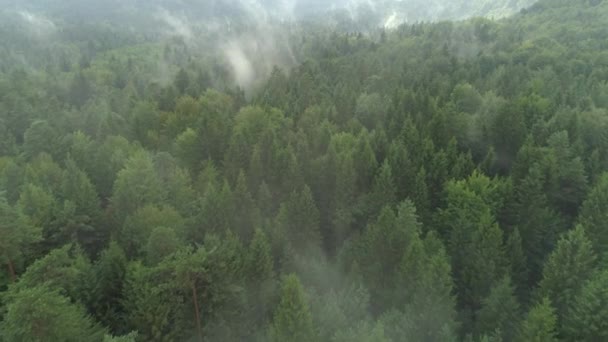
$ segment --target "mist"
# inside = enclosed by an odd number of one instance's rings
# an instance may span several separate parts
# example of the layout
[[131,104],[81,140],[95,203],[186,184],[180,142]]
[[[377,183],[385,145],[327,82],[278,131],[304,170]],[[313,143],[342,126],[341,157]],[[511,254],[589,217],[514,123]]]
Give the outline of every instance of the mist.
[[[451,19],[461,19],[473,16],[503,17],[531,4],[531,0],[489,2],[483,9],[472,7],[467,1],[457,0],[334,0],[330,1],[308,0],[156,0],[149,1],[137,0],[122,1],[114,0],[100,2],[95,0],[56,0],[52,1],[32,0],[23,1],[1,0],[0,4],[4,9],[4,15],[16,14],[27,27],[31,34],[50,40],[49,35],[57,30],[56,22],[63,24],[86,22],[108,24],[117,29],[144,35],[154,42],[178,37],[194,52],[201,57],[222,59],[233,76],[234,83],[250,95],[259,83],[263,82],[275,65],[287,70],[299,62],[294,52],[298,44],[293,39],[302,25],[313,23],[335,30],[343,29],[364,32],[378,28],[392,30],[405,23]],[[168,65],[160,65],[158,70],[171,70]]]

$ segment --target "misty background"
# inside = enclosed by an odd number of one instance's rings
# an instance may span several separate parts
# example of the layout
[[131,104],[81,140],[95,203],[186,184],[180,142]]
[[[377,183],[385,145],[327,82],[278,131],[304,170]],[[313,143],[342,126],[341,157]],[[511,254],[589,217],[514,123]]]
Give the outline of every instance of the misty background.
[[[12,55],[12,63],[20,63],[27,69],[40,68],[46,61],[36,61],[37,55],[20,54],[19,44],[27,44],[29,50],[33,46],[45,50],[62,49],[61,44],[78,40],[87,45],[86,27],[95,25],[95,31],[104,26],[108,35],[131,33],[131,41],[125,41],[125,45],[136,43],[178,42],[189,50],[193,58],[207,58],[223,64],[236,84],[248,93],[267,77],[275,66],[288,69],[305,59],[300,33],[313,27],[317,30],[371,34],[383,29],[395,29],[405,23],[463,19],[478,16],[496,19],[515,13],[532,4],[534,0],[504,0],[498,1],[478,0],[293,0],[35,0],[0,0],[0,29],[15,37],[14,41],[2,45],[6,52]],[[155,67],[159,82],[170,79],[177,71],[169,65],[159,63]],[[64,54],[77,54],[77,51],[65,51]]]

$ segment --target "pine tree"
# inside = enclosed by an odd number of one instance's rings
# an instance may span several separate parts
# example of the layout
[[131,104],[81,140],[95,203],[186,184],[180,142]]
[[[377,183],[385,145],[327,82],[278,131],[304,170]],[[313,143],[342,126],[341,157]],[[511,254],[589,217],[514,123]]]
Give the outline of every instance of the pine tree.
[[529,173],[515,188],[515,201],[514,210],[516,214],[517,227],[521,236],[522,246],[525,253],[529,267],[529,280],[528,285],[536,283],[539,279],[546,257],[553,248],[557,239],[562,226],[559,214],[552,210],[549,205],[548,200],[543,188],[545,182],[545,178],[539,166],[536,165],[530,168]]
[[224,181],[223,184],[216,186],[210,184],[200,202],[200,210],[196,218],[197,224],[197,229],[189,232],[189,239],[199,243],[203,241],[205,232],[212,232],[218,234],[224,233],[232,228],[234,208],[234,196],[227,181]]
[[177,251],[182,244],[177,235],[174,229],[162,226],[156,226],[151,232],[145,249],[146,263],[153,266],[156,265],[166,257]]
[[92,291],[92,301],[91,306],[97,319],[106,326],[111,327],[113,332],[122,332],[123,323],[121,317],[124,311],[123,306],[123,288],[127,269],[127,260],[123,251],[115,242],[111,242],[108,248],[102,252],[99,258],[93,266]]
[[253,321],[254,327],[259,329],[270,321],[273,304],[276,300],[276,282],[273,261],[270,246],[265,233],[260,229],[256,229],[248,250],[244,266],[245,282],[247,289],[249,313],[249,318]]
[[557,341],[556,333],[557,317],[549,299],[546,296],[541,302],[532,307],[522,323],[515,341],[522,342],[553,342]]
[[499,330],[504,341],[510,341],[514,338],[518,328],[520,316],[520,307],[514,293],[514,289],[511,283],[510,277],[507,276],[495,284],[490,293],[487,297],[483,299],[482,307],[477,313],[476,328],[477,334],[489,334],[494,331]]
[[244,172],[240,171],[233,194],[234,200],[234,208],[236,212],[233,225],[236,231],[243,241],[250,241],[254,233],[254,227],[259,224],[259,211],[256,206],[252,196],[248,189],[247,182]]
[[309,187],[305,186],[300,192],[293,192],[286,201],[282,204],[277,218],[278,222],[283,228],[289,243],[294,250],[299,253],[306,253],[310,251],[318,250],[321,246],[320,223],[320,215]]
[[[405,201],[399,205],[397,213],[388,206],[383,209],[375,222],[368,225],[359,239],[355,241],[353,261],[360,269],[360,274],[372,297],[372,312],[379,313],[400,304],[396,299],[397,294],[403,295],[403,289],[399,287],[399,281],[407,283],[407,279],[400,279],[399,268],[409,266],[401,265],[405,252],[419,237],[421,227],[417,217],[414,205],[411,201]],[[415,268],[425,262],[416,258],[417,262],[410,266]]]
[[595,252],[600,255],[608,252],[608,173],[604,173],[600,178],[598,182],[590,192],[587,198],[583,203],[580,211],[579,222],[585,229],[585,231],[594,247]]
[[316,335],[313,326],[312,318],[310,310],[304,294],[304,290],[297,276],[293,274],[288,276],[283,280],[280,303],[275,311],[273,322],[270,329],[270,337],[272,341],[279,342],[309,342],[316,341]]
[[591,243],[586,236],[584,228],[579,225],[574,229],[566,233],[559,241],[555,249],[549,256],[545,264],[542,275],[542,279],[539,284],[539,291],[541,295],[549,298],[555,307],[559,322],[570,314],[569,312],[573,305],[576,297],[583,285],[591,276],[595,266],[596,257],[593,251]]
[[151,233],[157,227],[168,227],[173,229],[178,237],[186,235],[190,237],[185,230],[186,223],[180,214],[174,209],[168,206],[159,208],[151,205],[146,205],[136,211],[126,219],[118,237],[118,242],[126,254],[129,258],[142,256]]
[[375,218],[386,205],[394,205],[396,202],[396,189],[393,178],[391,166],[387,160],[385,160],[375,176],[373,183],[371,192],[369,195],[369,202],[367,210],[368,216],[370,218]]
[[81,170],[77,166],[73,160],[69,159],[66,162],[66,168],[64,172],[61,196],[64,202],[63,206],[62,221],[66,238],[70,238],[81,245],[91,255],[95,255],[101,248],[106,237],[99,226],[101,215],[99,197],[93,185],[86,174]]
[[7,268],[9,277],[13,283],[17,280],[17,267],[22,260],[24,253],[30,250],[31,246],[41,240],[41,233],[40,229],[31,225],[18,209],[10,206],[4,197],[0,197],[0,225],[0,234],[3,238],[0,241],[0,255],[2,258],[2,262]]
[[176,294],[168,283],[168,279],[160,272],[160,268],[148,268],[136,262],[129,265],[124,288],[124,306],[125,310],[124,319],[128,327],[137,331],[140,340],[153,341],[178,340],[181,335],[180,330],[184,329],[184,323],[177,320],[181,312],[188,309],[182,299]]
[[60,248],[51,251],[43,257],[30,264],[25,273],[23,273],[18,282],[11,287],[9,293],[16,293],[22,290],[42,285],[51,290],[60,292],[60,294],[68,297],[74,302],[87,302],[90,297],[89,288],[87,283],[92,270],[91,263],[78,247],[68,244]]
[[400,140],[396,140],[390,145],[388,153],[388,162],[390,163],[391,169],[395,169],[394,176],[394,183],[396,187],[396,199],[400,201],[404,200],[409,197],[414,200],[413,195],[415,191],[415,183],[418,179],[416,173],[416,165],[413,164],[408,150],[404,143]]
[[451,267],[442,243],[430,233],[424,241],[419,237],[419,233],[413,233],[411,242],[405,251],[398,270],[399,278],[393,297],[400,304],[396,307],[401,310],[412,325],[408,332],[408,340],[441,340],[448,335],[454,335],[457,329],[456,318],[456,302],[452,294],[453,288],[453,281],[451,275]]
[[57,225],[57,218],[58,212],[62,209],[57,199],[46,190],[32,183],[28,183],[23,186],[16,207],[20,212],[24,214],[31,225],[36,227],[40,227],[43,239],[41,243],[44,252],[61,246],[67,239],[69,242],[70,236],[62,236],[61,231],[62,227]]
[[113,212],[120,225],[128,215],[133,213],[138,209],[148,204],[161,204],[164,198],[164,193],[161,182],[155,170],[151,157],[145,153],[141,153],[134,156],[128,160],[124,168],[118,173],[116,181],[114,185],[111,201]]
[[56,291],[43,286],[39,286],[20,290],[7,304],[4,319],[0,324],[0,338],[5,341],[65,341],[69,342],[88,341],[103,341],[104,330],[95,324],[91,318],[86,315],[84,308],[76,304],[71,303],[69,299],[61,295]]
[[488,296],[493,285],[503,277],[506,271],[507,261],[504,251],[502,231],[496,223],[488,200],[484,200],[481,196],[467,186],[465,182],[451,182],[447,184],[447,208],[440,210],[439,217],[443,233],[449,236],[447,245],[451,260],[460,309],[472,313],[480,308],[482,299]]
[[357,191],[356,187],[357,180],[357,176],[352,156],[347,155],[338,162],[337,168],[335,193],[332,206],[332,219],[333,231],[327,232],[324,236],[330,251],[336,251],[340,247],[340,243],[352,235],[352,226],[355,221],[355,209],[357,201]]
[[529,294],[528,281],[528,271],[527,260],[522,245],[521,237],[517,228],[515,228],[509,235],[506,245],[506,252],[509,260],[510,272],[518,299],[523,303],[526,303]]
[[588,281],[584,285],[572,303],[566,315],[563,319],[563,327],[564,335],[568,340],[585,341],[604,341],[608,339],[608,271],[602,270],[596,274]]

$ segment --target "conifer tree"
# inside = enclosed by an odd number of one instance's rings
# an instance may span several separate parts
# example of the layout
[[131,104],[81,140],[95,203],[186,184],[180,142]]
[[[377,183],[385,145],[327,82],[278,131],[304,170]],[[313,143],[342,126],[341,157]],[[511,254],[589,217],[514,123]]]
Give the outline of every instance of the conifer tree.
[[574,299],[567,313],[563,319],[563,329],[564,335],[568,340],[587,341],[602,341],[608,339],[608,314],[607,310],[608,304],[608,271],[603,270],[598,272],[588,281],[583,286],[581,290]]
[[569,313],[574,304],[576,298],[585,282],[590,279],[594,269],[596,257],[591,243],[586,236],[584,228],[579,225],[574,229],[566,233],[559,240],[555,249],[549,256],[544,267],[541,280],[539,284],[539,291],[542,296],[548,297],[555,308],[560,323]]
[[608,173],[604,173],[599,179],[598,182],[590,192],[587,198],[583,203],[580,211],[579,222],[585,229],[586,234],[593,245],[595,251],[599,256],[608,252]]
[[490,334],[494,331],[499,330],[503,341],[511,341],[515,337],[519,325],[520,315],[520,307],[514,292],[514,288],[509,277],[505,276],[502,280],[495,284],[490,293],[482,302],[482,307],[477,313],[476,331],[480,334]]
[[293,274],[286,277],[283,281],[280,300],[279,304],[275,311],[273,322],[270,329],[270,337],[273,342],[311,342],[316,340],[316,334],[313,327],[312,315],[305,297],[304,290],[297,276]]
[[522,323],[515,341],[522,342],[553,342],[557,341],[556,333],[557,317],[549,299],[545,297],[542,301],[531,308]]
[[83,308],[77,304],[71,303],[69,299],[61,295],[56,291],[43,286],[38,286],[19,291],[6,306],[6,315],[0,325],[0,337],[5,341],[69,341],[102,341],[105,332],[88,316]]

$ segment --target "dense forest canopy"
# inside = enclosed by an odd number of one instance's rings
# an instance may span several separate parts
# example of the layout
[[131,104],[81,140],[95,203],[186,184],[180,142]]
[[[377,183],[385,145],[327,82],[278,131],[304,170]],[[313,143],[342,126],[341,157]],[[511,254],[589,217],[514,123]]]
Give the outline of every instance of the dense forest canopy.
[[[420,2],[333,2],[309,1],[309,12],[297,10],[299,1],[26,1],[0,0],[0,95],[0,341],[294,341],[368,342],[411,341],[608,341],[608,25],[608,1],[597,0],[483,1],[424,2],[426,11],[441,3],[445,11],[395,19],[398,24],[385,26],[386,12],[369,22],[339,11],[370,3],[391,13],[399,6],[419,6]],[[273,13],[287,8],[303,16],[287,20]],[[433,21],[476,16],[462,21]]]

